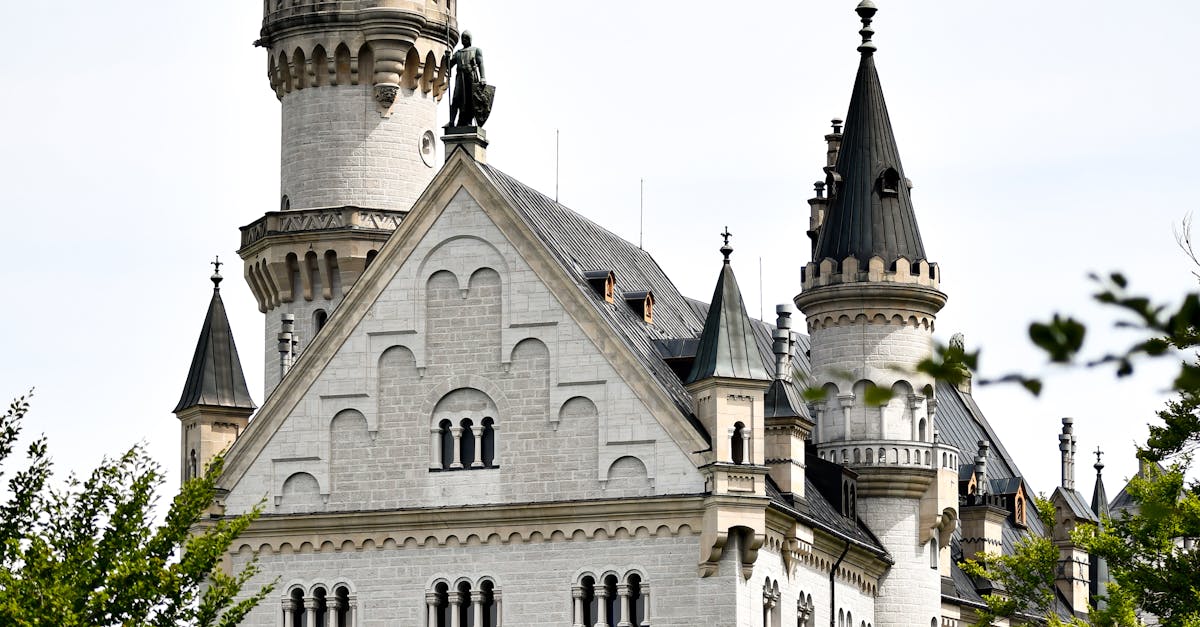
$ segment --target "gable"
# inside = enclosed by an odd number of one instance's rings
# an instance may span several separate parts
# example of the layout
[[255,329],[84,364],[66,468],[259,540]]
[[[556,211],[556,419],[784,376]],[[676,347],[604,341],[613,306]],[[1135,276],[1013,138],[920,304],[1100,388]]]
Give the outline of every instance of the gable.
[[[233,449],[222,486],[230,490],[226,505],[236,511],[253,505],[264,493],[270,495],[269,512],[361,509],[364,502],[377,509],[701,492],[704,484],[695,468],[705,446],[675,402],[618,339],[577,284],[569,280],[469,161],[454,159],[383,250]],[[460,456],[471,458],[465,469],[444,467],[444,438],[452,429]],[[482,459],[489,445],[494,459]]]

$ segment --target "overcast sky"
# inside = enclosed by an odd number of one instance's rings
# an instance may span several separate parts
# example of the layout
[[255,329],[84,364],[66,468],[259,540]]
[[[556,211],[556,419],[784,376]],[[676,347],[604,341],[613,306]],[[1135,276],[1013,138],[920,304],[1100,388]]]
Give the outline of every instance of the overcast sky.
[[[255,401],[262,404],[262,319],[240,274],[238,228],[279,207],[279,104],[266,83],[266,53],[253,47],[261,21],[259,0],[68,2],[7,5],[0,33],[9,50],[5,86],[0,89],[0,238],[7,261],[0,268],[6,298],[0,325],[0,397],[38,387],[28,430],[48,433],[59,468],[84,470],[142,440],[177,478],[179,424],[170,411],[179,397],[210,294],[208,262],[215,253],[231,263],[223,292]],[[1196,2],[1043,1],[951,2],[878,0],[877,61],[927,252],[942,267],[949,303],[938,319],[939,340],[961,331],[972,348],[983,348],[983,374],[1044,371],[1044,361],[1026,339],[1027,324],[1060,310],[1092,322],[1091,353],[1131,341],[1108,330],[1112,319],[1090,302],[1089,272],[1125,271],[1136,289],[1170,301],[1196,284],[1175,244],[1172,227],[1196,208],[1200,137],[1194,43],[1200,10]],[[553,196],[556,128],[561,132],[561,201],[633,242],[639,239],[639,179],[645,178],[644,244],[687,296],[707,298],[720,268],[718,232],[727,225],[734,234],[734,263],[752,316],[793,299],[808,252],[806,201],[822,170],[829,119],[844,116],[859,54],[855,0],[722,2],[693,0],[617,3],[606,0],[460,0],[460,21],[486,53],[489,80],[499,88],[489,130],[489,162]],[[1171,364],[1161,364],[1120,383],[1108,372],[1049,372],[1047,392],[1037,400],[1014,388],[976,388],[975,396],[1035,490],[1050,492],[1058,481],[1058,419],[1074,415],[1081,452],[1103,447],[1110,497],[1134,470],[1133,447],[1164,400]],[[1079,487],[1090,494],[1092,457],[1080,455]]]

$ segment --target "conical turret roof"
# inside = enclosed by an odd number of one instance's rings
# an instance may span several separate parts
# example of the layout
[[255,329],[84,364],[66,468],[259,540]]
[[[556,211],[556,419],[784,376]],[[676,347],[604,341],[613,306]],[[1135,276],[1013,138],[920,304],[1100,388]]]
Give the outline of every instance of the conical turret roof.
[[217,272],[212,278],[214,285],[213,293],[208,310],[198,341],[183,391],[174,413],[196,406],[213,406],[253,410],[255,406],[251,398],[244,376],[224,305],[220,295],[219,286],[222,277]]
[[908,182],[903,169],[874,59],[875,46],[871,41],[870,21],[876,9],[865,1],[858,10],[864,24],[860,63],[853,90],[835,170],[834,190],[829,209],[818,239],[815,261],[830,258],[840,261],[852,255],[865,264],[870,257],[879,256],[889,263],[900,257],[915,261],[926,258],[912,203]]
[[725,259],[716,285],[691,371],[685,383],[691,383],[713,377],[765,380],[769,378],[757,346],[751,322],[747,315],[741,293],[729,260],[729,255],[732,251],[727,242],[722,248]]

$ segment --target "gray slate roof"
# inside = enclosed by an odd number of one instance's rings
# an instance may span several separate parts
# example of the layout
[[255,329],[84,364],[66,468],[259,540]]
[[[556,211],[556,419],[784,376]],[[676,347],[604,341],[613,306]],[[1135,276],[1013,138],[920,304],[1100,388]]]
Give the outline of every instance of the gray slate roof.
[[714,377],[761,380],[767,380],[768,376],[759,350],[729,258],[726,257],[717,281],[691,371],[686,382],[690,383]]
[[199,338],[181,397],[175,409],[175,413],[194,406],[214,406],[253,410],[255,406],[249,393],[219,289],[220,278],[215,276],[213,294]]
[[[902,256],[913,262],[926,258],[911,199],[875,64],[874,55],[868,52],[862,56],[855,82],[835,170],[842,180],[835,187],[826,219],[820,231],[814,259],[832,258],[839,262],[850,256],[858,258],[864,267],[870,257],[879,256],[889,263]],[[884,193],[878,182],[887,168],[895,169],[899,179],[894,193]]]

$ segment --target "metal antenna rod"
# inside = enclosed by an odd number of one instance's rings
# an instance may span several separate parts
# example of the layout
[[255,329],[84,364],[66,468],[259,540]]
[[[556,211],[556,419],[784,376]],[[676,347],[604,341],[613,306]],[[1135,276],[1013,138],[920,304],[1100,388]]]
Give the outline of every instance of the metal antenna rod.
[[560,160],[560,133],[559,129],[556,129],[556,151],[555,174],[555,201],[559,202],[559,174],[560,168],[559,164]]
[[761,255],[759,258],[759,280],[760,302],[760,320],[765,320],[764,313],[763,279],[763,261]]
[[639,221],[639,249],[643,249],[644,227],[644,177],[640,181]]

